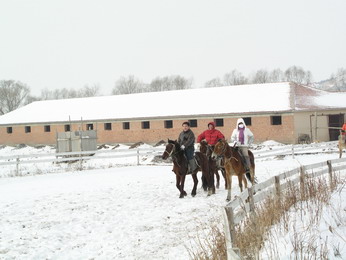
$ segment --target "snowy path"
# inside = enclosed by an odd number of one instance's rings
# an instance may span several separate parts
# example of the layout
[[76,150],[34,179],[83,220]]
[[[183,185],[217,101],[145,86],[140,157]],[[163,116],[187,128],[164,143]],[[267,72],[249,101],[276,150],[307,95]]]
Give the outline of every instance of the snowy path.
[[[197,231],[202,232],[207,230],[210,219],[214,217],[220,217],[222,208],[225,204],[226,193],[223,180],[217,194],[209,197],[199,186],[195,199],[189,195],[183,199],[178,199],[179,193],[175,186],[175,177],[171,170],[172,166],[132,166],[88,171],[7,178],[0,178],[0,259],[139,259],[189,259],[188,249],[194,244]],[[257,178],[261,181],[299,165],[299,157],[294,160],[289,158],[282,160],[257,162]],[[300,158],[303,164],[335,158],[335,155],[323,155],[319,156],[305,156]],[[186,183],[186,191],[190,194],[192,187],[192,178],[188,177]],[[237,180],[233,179],[233,192],[238,194]]]
[[[220,191],[216,196],[207,198],[205,193],[200,188],[195,198],[189,196],[183,200],[178,199],[178,192],[175,187],[173,174],[170,166],[145,167],[131,167],[64,174],[57,174],[20,178],[0,179],[0,259],[139,259],[188,259],[188,253],[184,246],[189,246],[188,234],[196,231],[196,225],[198,221],[204,222],[206,218],[214,213],[210,208],[218,211],[224,203],[225,193]],[[188,178],[186,186],[188,192],[192,187],[192,180]]]

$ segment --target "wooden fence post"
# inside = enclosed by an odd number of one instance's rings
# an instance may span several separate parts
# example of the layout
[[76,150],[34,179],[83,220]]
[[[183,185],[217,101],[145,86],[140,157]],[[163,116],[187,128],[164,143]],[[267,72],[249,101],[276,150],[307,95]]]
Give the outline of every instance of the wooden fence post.
[[80,154],[79,155],[79,170],[82,171],[83,169],[83,165],[82,156],[84,155]]
[[137,165],[140,165],[140,161],[139,156],[140,156],[139,152],[139,148],[137,148]]
[[333,170],[331,160],[327,160],[328,170],[329,174],[329,178],[330,188],[332,189],[334,188],[333,177]]
[[251,214],[252,212],[253,214],[255,210],[255,206],[253,194],[253,187],[249,188],[248,187],[249,201],[249,205]]
[[279,176],[275,176],[274,178],[275,182],[275,188],[277,197],[280,198],[281,194],[280,180]]
[[20,160],[18,156],[16,159],[16,175],[19,176],[19,166]]
[[233,209],[232,207],[227,207],[226,205],[225,209],[227,217],[229,228],[230,236],[232,244],[233,244],[235,236],[234,230],[235,230],[234,218],[234,214]]
[[305,168],[306,167],[302,166],[300,168],[300,193],[303,199],[305,198]]
[[231,207],[225,206],[224,209],[225,209],[224,213],[225,219],[225,237],[226,243],[227,259],[230,260],[240,260],[240,254],[239,249],[235,248],[233,248],[233,243],[232,239],[234,238],[234,223],[233,208]]

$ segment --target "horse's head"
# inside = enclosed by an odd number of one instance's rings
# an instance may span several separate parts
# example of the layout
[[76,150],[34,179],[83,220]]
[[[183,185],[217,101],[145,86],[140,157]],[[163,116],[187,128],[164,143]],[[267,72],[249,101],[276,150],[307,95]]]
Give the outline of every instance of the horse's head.
[[225,152],[227,147],[227,143],[226,140],[222,139],[219,139],[217,143],[215,144],[214,149],[212,154],[212,158],[215,159],[219,156],[224,155]]
[[168,144],[166,146],[165,150],[162,155],[162,159],[164,159],[164,160],[171,156],[176,150],[177,148],[176,149],[177,144],[179,147],[179,144],[175,141],[168,139]]
[[204,140],[203,139],[200,143],[200,152],[204,154],[207,154],[208,147],[208,143]]

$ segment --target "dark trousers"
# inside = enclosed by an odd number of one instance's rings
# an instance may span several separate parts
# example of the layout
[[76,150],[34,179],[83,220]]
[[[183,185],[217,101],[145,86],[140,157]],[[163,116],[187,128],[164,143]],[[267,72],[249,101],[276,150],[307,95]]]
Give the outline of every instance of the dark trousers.
[[194,146],[189,146],[191,147],[187,147],[185,150],[185,154],[188,160],[190,160],[194,158]]

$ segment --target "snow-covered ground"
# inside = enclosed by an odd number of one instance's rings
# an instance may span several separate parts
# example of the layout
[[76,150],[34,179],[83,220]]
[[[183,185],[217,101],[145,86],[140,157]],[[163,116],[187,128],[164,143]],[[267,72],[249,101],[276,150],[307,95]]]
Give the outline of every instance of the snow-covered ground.
[[[197,237],[204,239],[209,230],[209,224],[217,218],[222,226],[222,212],[227,194],[223,180],[215,195],[209,197],[199,186],[196,197],[191,197],[192,178],[188,177],[184,189],[190,194],[183,199],[179,199],[179,193],[175,186],[175,177],[171,170],[173,166],[168,162],[151,163],[153,158],[147,157],[141,159],[141,165],[136,167],[137,158],[103,159],[93,160],[83,165],[84,170],[80,171],[70,163],[67,167],[50,163],[30,164],[23,165],[24,176],[10,177],[8,165],[0,168],[0,208],[0,259],[190,259],[189,250],[196,250]],[[329,153],[289,156],[274,158],[256,159],[256,175],[259,182],[298,166],[339,158],[336,148]],[[0,157],[13,154],[48,153],[54,154],[54,149],[49,147],[35,148],[26,147],[19,149],[4,146],[0,151]],[[267,142],[258,146],[256,151],[261,150],[275,149],[283,146],[272,142]],[[339,209],[343,210],[341,215],[345,219],[346,209],[345,200],[341,200]],[[237,180],[233,180],[233,193],[238,195],[239,191]],[[346,249],[340,245],[342,257],[346,258]],[[340,229],[345,239],[345,226]],[[345,244],[344,240],[334,241]],[[126,164],[120,167],[120,161]]]

